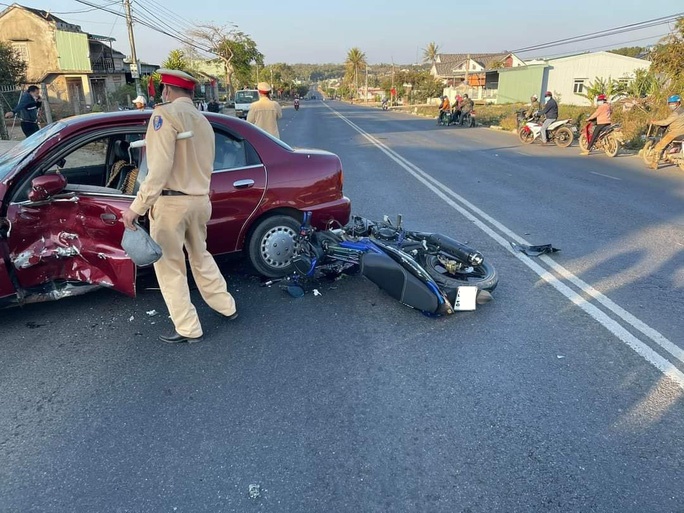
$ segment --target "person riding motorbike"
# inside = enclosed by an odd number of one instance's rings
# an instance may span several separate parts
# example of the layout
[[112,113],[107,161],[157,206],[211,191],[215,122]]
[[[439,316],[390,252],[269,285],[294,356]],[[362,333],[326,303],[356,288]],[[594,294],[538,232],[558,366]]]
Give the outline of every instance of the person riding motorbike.
[[548,138],[547,133],[548,127],[556,121],[558,117],[558,103],[553,99],[553,95],[551,91],[547,91],[545,94],[545,104],[541,114],[545,116],[545,120],[541,127],[541,136],[542,144],[548,144]]
[[524,113],[526,118],[530,118],[540,111],[540,104],[537,95],[532,95],[530,98],[530,105]]
[[474,107],[474,103],[473,100],[469,98],[468,94],[464,94],[460,110],[461,113],[460,117],[462,121],[464,115],[471,113]]
[[604,130],[611,125],[612,108],[610,103],[608,102],[605,94],[600,94],[597,98],[597,109],[587,118],[587,122],[595,121],[596,123],[591,137],[588,144],[587,150],[581,152],[581,155],[589,155],[595,142]]
[[298,110],[300,103],[300,101],[298,97],[295,97],[294,102],[295,111],[296,110]]
[[663,127],[667,127],[665,133],[660,141],[656,144],[654,149],[655,155],[650,167],[653,169],[658,169],[658,165],[664,149],[674,140],[680,137],[684,136],[684,108],[682,107],[680,95],[673,95],[668,98],[668,107],[672,112],[666,119],[657,121],[652,119],[651,124]]
[[451,115],[451,108],[449,100],[446,95],[442,97],[442,102],[440,103],[439,110],[438,124],[442,123],[446,119]]

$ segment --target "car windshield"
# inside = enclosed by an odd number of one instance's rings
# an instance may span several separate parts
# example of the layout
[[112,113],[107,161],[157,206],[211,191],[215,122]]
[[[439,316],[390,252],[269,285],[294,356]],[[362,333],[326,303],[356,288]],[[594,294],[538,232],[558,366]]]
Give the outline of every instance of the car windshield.
[[61,122],[55,122],[45,127],[11,148],[8,152],[0,154],[0,181],[3,181],[16,166],[29,155],[37,149],[40,145],[63,129],[66,125]]
[[235,103],[249,103],[254,102],[258,100],[258,91],[237,91],[235,97]]

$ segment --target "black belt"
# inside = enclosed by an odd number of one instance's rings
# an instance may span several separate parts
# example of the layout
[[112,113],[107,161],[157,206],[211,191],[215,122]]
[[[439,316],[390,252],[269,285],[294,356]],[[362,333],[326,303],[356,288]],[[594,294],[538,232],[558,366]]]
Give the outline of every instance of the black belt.
[[178,191],[170,190],[162,190],[161,195],[162,196],[183,196],[187,195],[186,193]]

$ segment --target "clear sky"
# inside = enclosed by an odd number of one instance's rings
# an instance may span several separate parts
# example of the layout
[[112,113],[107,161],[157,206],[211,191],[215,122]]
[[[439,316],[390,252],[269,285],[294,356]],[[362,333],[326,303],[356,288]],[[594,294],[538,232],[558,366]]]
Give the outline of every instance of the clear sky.
[[[617,27],[684,12],[684,3],[680,0],[586,0],[560,1],[556,0],[517,2],[510,0],[482,0],[474,2],[428,2],[397,0],[350,0],[335,2],[301,0],[292,2],[241,0],[232,1],[132,0],[133,17],[140,15],[158,25],[166,23],[165,30],[181,34],[180,28],[197,23],[234,24],[255,40],[267,63],[342,63],[350,47],[358,46],[366,55],[368,63],[413,63],[422,59],[422,49],[433,40],[444,53],[473,53],[511,50]],[[84,31],[116,38],[114,48],[126,54],[131,54],[124,18],[71,0],[24,0],[18,4],[50,11],[66,21],[80,25]],[[666,24],[607,37],[520,54],[522,59],[625,46],[643,46],[654,42],[672,28]],[[134,25],[138,59],[158,65],[172,49],[182,47],[181,43],[142,25]],[[122,14],[122,0],[85,0]],[[0,0],[0,9],[12,1]]]

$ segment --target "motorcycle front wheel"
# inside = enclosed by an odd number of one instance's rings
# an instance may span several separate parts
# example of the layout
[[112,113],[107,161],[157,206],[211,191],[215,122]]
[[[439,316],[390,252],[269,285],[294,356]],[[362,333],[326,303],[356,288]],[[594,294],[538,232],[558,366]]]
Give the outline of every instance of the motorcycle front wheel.
[[[426,271],[434,280],[440,288],[449,289],[454,289],[460,286],[475,286],[479,289],[491,292],[495,289],[498,283],[498,273],[492,265],[486,262],[476,266],[470,266],[454,272],[449,271],[436,255],[426,254],[421,263]],[[451,260],[460,261],[457,257],[448,254],[447,258]]]
[[644,160],[645,164],[650,166],[655,154],[654,147],[654,142],[649,140],[645,144],[642,151],[642,159]]
[[579,138],[579,145],[582,151],[588,151],[588,140],[585,134],[583,133]]
[[572,131],[567,127],[564,126],[557,129],[555,133],[555,142],[557,146],[565,148],[571,145],[574,137]]
[[614,157],[618,154],[620,149],[620,145],[616,138],[610,133],[604,140],[603,142],[605,154],[610,157]]
[[531,144],[534,140],[534,135],[530,129],[525,126],[524,126],[519,129],[518,134],[520,141],[524,144]]

